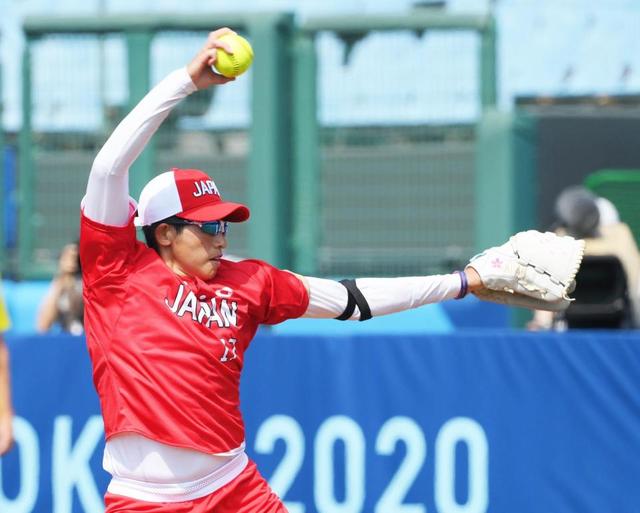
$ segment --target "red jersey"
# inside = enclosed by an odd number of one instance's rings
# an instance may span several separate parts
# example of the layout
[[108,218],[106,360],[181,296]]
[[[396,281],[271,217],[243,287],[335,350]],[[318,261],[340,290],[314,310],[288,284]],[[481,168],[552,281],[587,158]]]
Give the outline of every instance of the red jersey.
[[209,281],[178,276],[172,272],[155,251],[137,241],[133,221],[126,227],[105,226],[82,215],[80,246],[84,287],[86,338],[93,366],[93,378],[101,403],[107,439],[118,433],[133,432],[165,444],[193,449],[208,453],[223,453],[237,448],[244,442],[244,427],[239,407],[239,385],[245,352],[260,323],[273,324],[301,316],[307,309],[308,295],[302,282],[289,272],[279,270],[262,261],[250,260],[239,262],[222,261],[214,278]]

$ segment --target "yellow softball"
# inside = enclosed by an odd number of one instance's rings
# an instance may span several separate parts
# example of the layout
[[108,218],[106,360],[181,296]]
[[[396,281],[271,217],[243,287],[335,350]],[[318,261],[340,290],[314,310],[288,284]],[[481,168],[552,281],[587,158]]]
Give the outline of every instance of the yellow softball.
[[251,66],[254,55],[253,50],[249,42],[244,38],[238,35],[229,33],[220,37],[219,40],[227,42],[233,48],[233,53],[231,54],[222,49],[218,49],[216,58],[215,67],[220,74],[226,77],[236,77],[242,74]]

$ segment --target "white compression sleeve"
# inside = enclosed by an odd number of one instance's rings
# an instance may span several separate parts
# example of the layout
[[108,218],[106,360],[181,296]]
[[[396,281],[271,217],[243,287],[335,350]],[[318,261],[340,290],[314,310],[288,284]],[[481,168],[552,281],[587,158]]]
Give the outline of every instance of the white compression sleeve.
[[[356,284],[367,301],[374,317],[398,312],[418,307],[426,304],[439,302],[455,298],[461,290],[461,284],[460,277],[456,274],[419,277],[381,278],[360,278],[356,280]],[[311,277],[305,277],[309,286],[309,306],[303,317],[310,318],[334,318],[339,316],[344,312],[348,299],[347,289],[340,283],[336,281]],[[360,312],[357,306],[349,320],[360,320]]]
[[196,90],[196,89],[185,67],[173,72],[152,89],[128,115],[119,124],[95,158],[91,171],[83,204],[84,213],[89,218],[100,223],[113,226],[125,226],[130,219],[130,202],[128,184],[128,169],[140,154],[153,134],[178,102]]

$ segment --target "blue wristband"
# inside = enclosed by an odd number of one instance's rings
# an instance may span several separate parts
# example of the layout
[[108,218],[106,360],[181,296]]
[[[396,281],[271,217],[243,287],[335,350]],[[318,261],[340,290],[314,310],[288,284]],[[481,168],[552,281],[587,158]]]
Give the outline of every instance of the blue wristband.
[[465,272],[463,271],[456,271],[460,278],[461,284],[460,292],[458,294],[455,298],[456,300],[464,298],[467,295],[468,291],[468,280]]

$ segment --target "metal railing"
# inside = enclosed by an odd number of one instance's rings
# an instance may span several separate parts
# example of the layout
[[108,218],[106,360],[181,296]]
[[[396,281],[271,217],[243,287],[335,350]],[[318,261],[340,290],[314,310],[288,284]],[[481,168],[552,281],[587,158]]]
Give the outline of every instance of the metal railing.
[[[491,17],[453,15],[437,12],[418,12],[401,17],[313,18],[298,26],[290,13],[227,14],[198,16],[143,15],[70,18],[30,17],[24,22],[26,41],[23,63],[22,126],[19,139],[19,277],[47,277],[55,270],[56,250],[77,231],[79,203],[93,156],[117,121],[148,91],[154,77],[154,45],[164,37],[196,35],[224,25],[246,34],[256,50],[247,102],[250,124],[235,127],[213,126],[202,121],[213,99],[201,92],[194,95],[197,113],[179,113],[163,127],[134,165],[130,179],[132,195],[136,197],[144,183],[175,159],[201,166],[234,195],[229,198],[247,202],[253,211],[250,223],[236,231],[239,255],[255,257],[304,273],[341,274],[352,267],[368,274],[436,270],[463,256],[468,247],[459,241],[473,235],[472,204],[462,216],[450,202],[473,203],[473,193],[465,184],[473,179],[473,130],[477,119],[445,125],[427,120],[407,126],[339,126],[321,119],[325,76],[319,69],[324,59],[318,48],[325,34],[334,34],[349,54],[368,37],[400,33],[423,34],[468,32],[478,37],[471,72],[477,67],[475,98],[479,111],[496,103],[495,25]],[[39,51],[61,38],[73,40],[83,49],[118,45],[127,60],[118,66],[104,61],[90,64],[123,91],[121,105],[108,104],[101,97],[97,126],[47,129],[37,124],[55,118],[61,107],[57,102],[39,112],[35,102],[44,87],[53,87],[42,78],[42,66],[49,66],[47,73],[80,81],[87,68],[72,52],[56,68]],[[396,254],[372,247],[372,237],[386,238],[406,225],[386,226],[376,221],[369,227],[365,222],[375,205],[362,203],[357,195],[369,193],[376,202],[375,181],[379,179],[392,198],[395,185],[404,181],[396,197],[398,205],[419,218],[414,231],[408,230],[408,238],[428,224],[434,225],[433,237],[416,241],[396,240]],[[358,192],[336,204],[336,214],[331,214],[327,196],[342,197],[350,189]],[[392,177],[381,168],[367,179],[366,169],[382,166],[399,171]],[[217,147],[241,147],[236,152],[212,151]],[[368,140],[363,147],[349,143],[354,137]],[[99,79],[86,87],[106,89]],[[350,185],[338,183],[340,175],[349,177]],[[191,149],[198,144],[206,149],[194,155]],[[403,260],[404,264],[389,269],[389,262]],[[61,92],[71,94],[61,79]],[[420,205],[426,201],[434,207],[424,210]],[[93,53],[103,60],[102,49]],[[412,70],[407,70],[407,80],[412,80]],[[456,235],[457,226],[467,227]],[[109,88],[99,94],[114,94]],[[357,230],[344,229],[352,223]],[[127,69],[124,79],[119,68]],[[363,241],[353,235],[363,233]]]

